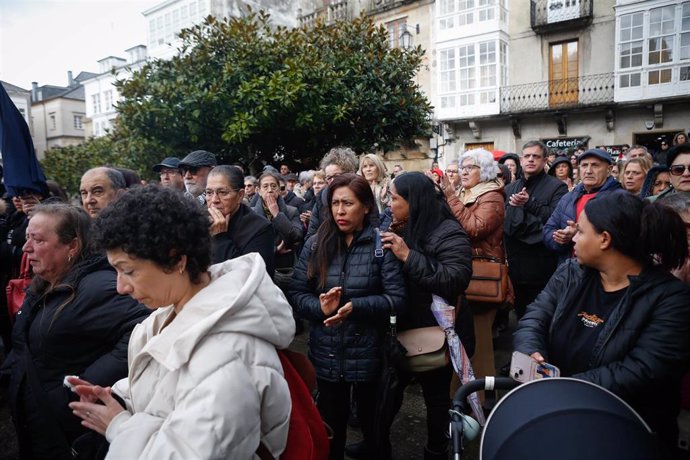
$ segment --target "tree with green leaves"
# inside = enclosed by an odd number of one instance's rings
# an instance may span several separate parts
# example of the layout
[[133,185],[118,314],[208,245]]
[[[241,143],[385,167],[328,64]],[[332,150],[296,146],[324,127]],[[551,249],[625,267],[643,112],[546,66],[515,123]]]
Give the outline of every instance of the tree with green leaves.
[[313,165],[330,148],[336,145],[349,145],[359,152],[388,151],[417,137],[428,136],[431,107],[413,78],[420,67],[424,52],[420,47],[407,51],[389,47],[387,31],[363,17],[329,26],[318,24],[313,29],[272,27],[267,14],[260,12],[245,17],[219,20],[209,16],[203,24],[181,31],[182,45],[177,56],[169,60],[154,60],[117,85],[124,100],[118,104],[119,119],[114,134],[116,138],[140,139],[144,142],[164,147],[179,156],[197,148],[215,152],[224,162],[286,159],[301,161],[306,165]]

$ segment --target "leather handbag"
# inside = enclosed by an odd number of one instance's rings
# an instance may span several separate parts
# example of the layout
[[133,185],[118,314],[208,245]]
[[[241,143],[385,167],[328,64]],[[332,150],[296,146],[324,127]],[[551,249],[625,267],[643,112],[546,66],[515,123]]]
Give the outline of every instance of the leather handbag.
[[9,280],[6,288],[7,302],[7,307],[10,319],[13,322],[24,301],[26,294],[25,290],[31,284],[30,266],[26,252],[24,253],[21,260],[20,271],[19,278],[15,279]]
[[409,372],[425,372],[440,368],[449,364],[449,359],[444,330],[436,326],[406,330],[402,332],[398,332],[397,337],[399,341],[407,351],[406,359],[404,360],[403,369]]
[[509,288],[508,266],[499,259],[494,257],[486,256],[472,256],[472,275],[471,280],[465,292],[466,299],[472,303],[482,303],[501,304],[505,302]]

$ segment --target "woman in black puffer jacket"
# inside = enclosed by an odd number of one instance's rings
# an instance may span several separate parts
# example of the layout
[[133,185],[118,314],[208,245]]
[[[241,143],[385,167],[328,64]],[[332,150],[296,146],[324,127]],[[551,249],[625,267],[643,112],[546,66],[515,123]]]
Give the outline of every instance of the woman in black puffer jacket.
[[[451,305],[458,305],[457,301],[468,285],[471,277],[471,250],[468,236],[451,213],[440,191],[431,180],[422,173],[411,172],[402,174],[394,179],[391,188],[391,205],[394,221],[389,232],[382,234],[385,249],[390,249],[403,264],[403,272],[409,296],[408,311],[399,319],[399,330],[420,328],[438,325],[431,310],[432,293],[442,298]],[[405,386],[413,377],[422,385],[427,414],[427,444],[424,450],[424,459],[446,459],[448,442],[445,434],[449,422],[450,396],[450,386],[453,369],[450,363],[444,367],[426,372],[403,373],[401,386],[396,403],[400,407]],[[474,350],[474,337],[473,316],[467,305],[460,305],[456,310],[456,330],[470,357]]]
[[355,387],[359,418],[367,451],[371,452],[373,448],[374,415],[377,385],[381,369],[382,344],[387,327],[391,302],[399,314],[405,304],[405,289],[400,264],[389,250],[381,257],[375,257],[378,212],[371,189],[363,177],[352,174],[344,174],[334,178],[329,186],[327,203],[330,203],[331,211],[314,237],[308,239],[296,265],[289,293],[293,307],[298,316],[311,322],[309,345],[309,355],[316,369],[319,394],[317,405],[324,419],[334,431],[330,454],[331,459],[343,459],[351,389]]

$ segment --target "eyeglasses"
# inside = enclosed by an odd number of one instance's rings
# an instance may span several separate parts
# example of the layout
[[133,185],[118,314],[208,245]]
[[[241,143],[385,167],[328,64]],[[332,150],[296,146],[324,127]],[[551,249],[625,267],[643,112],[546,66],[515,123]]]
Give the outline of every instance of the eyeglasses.
[[476,165],[467,165],[469,166],[464,166],[460,168],[460,171],[465,172],[470,172],[475,168],[479,169],[480,167]]
[[325,178],[327,182],[331,182],[334,178],[340,175],[342,173],[335,173],[337,174],[329,175],[325,176]]
[[445,170],[446,174],[457,174],[459,171],[456,169],[447,169]]
[[207,199],[208,198],[212,198],[214,194],[218,195],[219,198],[224,198],[228,197],[231,193],[235,191],[236,190],[230,189],[207,189],[204,193]]
[[161,170],[159,173],[159,177],[168,176],[172,176],[177,174],[181,174],[179,170]]
[[670,174],[674,176],[682,176],[685,172],[687,169],[689,173],[690,171],[690,165],[674,165],[669,168],[669,170]]

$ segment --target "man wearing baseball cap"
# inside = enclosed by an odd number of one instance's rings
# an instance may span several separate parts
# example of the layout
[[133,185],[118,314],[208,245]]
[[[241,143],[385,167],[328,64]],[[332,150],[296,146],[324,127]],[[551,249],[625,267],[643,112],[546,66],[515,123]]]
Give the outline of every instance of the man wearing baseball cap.
[[547,248],[559,254],[559,264],[565,260],[571,257],[574,245],[572,240],[576,232],[575,224],[586,203],[591,199],[600,194],[611,193],[627,193],[621,186],[619,182],[610,176],[613,161],[609,153],[603,149],[594,148],[586,151],[577,158],[581,181],[574,189],[563,196],[549,219],[543,228],[543,241]]
[[205,192],[208,174],[217,164],[215,155],[210,152],[202,150],[197,150],[190,153],[180,161],[179,168],[183,177],[186,190],[185,195],[195,199],[202,205],[206,205]]
[[185,191],[185,186],[183,178],[179,168],[180,160],[176,157],[166,157],[162,162],[153,166],[153,171],[159,174],[161,187],[169,187],[181,191]]

